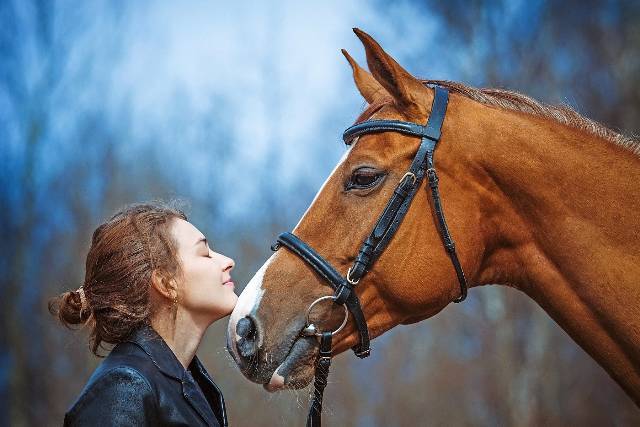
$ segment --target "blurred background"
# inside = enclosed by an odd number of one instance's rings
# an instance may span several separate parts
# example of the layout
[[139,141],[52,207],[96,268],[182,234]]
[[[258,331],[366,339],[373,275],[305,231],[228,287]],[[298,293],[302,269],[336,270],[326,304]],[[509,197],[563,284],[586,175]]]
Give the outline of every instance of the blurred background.
[[[338,49],[345,48],[364,65],[364,51],[350,28],[357,26],[370,33],[410,72],[424,78],[459,80],[472,85],[515,89],[549,103],[567,103],[585,115],[630,135],[640,131],[640,1],[373,1],[169,2],[0,0],[0,426],[57,426],[100,360],[90,355],[84,331],[71,332],[57,325],[45,309],[48,298],[82,284],[85,258],[93,229],[124,204],[156,198],[185,200],[191,219],[221,251],[236,259],[238,292],[269,255],[274,236],[294,226],[345,149],[339,136],[365,106],[352,83],[350,69]],[[622,391],[537,305],[515,290],[492,287],[471,290],[467,304],[452,305],[431,320],[395,329],[374,341],[372,357],[363,361],[346,352],[335,360],[326,394],[325,421],[328,425],[372,426],[415,425],[493,426],[640,425],[640,412]],[[212,327],[198,353],[227,398],[231,426],[302,425],[306,416],[309,390],[270,395],[243,378],[225,352],[223,320]]]

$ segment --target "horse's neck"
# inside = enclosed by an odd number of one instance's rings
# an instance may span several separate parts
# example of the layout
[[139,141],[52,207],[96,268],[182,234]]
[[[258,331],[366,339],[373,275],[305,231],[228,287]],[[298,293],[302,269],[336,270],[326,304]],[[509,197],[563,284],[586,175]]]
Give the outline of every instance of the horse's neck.
[[557,322],[623,386],[636,402],[640,403],[640,193],[637,189],[640,178],[640,158],[627,150],[585,132],[571,129],[544,119],[533,118],[517,114],[492,111],[488,113],[504,116],[489,118],[490,128],[484,127],[486,144],[479,159],[491,183],[486,194],[486,203],[493,204],[491,224],[496,224],[492,242],[488,242],[485,261],[477,276],[479,283],[501,283],[519,288],[541,305]]

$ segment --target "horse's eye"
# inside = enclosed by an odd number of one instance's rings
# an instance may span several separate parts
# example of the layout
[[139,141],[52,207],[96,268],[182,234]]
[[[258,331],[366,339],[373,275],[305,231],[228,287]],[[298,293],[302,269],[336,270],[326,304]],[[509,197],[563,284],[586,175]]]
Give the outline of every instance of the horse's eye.
[[370,188],[374,186],[379,183],[384,176],[385,175],[381,172],[372,168],[367,167],[363,167],[354,171],[349,181],[346,186],[346,190],[355,189],[365,189]]

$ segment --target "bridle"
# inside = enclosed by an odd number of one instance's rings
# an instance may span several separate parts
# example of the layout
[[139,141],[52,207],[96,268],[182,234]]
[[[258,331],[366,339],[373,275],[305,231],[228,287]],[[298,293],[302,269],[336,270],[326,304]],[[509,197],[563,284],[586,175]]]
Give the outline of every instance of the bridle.
[[[439,140],[448,102],[448,89],[435,85],[432,109],[426,125],[396,120],[367,120],[349,127],[344,131],[343,140],[348,146],[360,135],[392,131],[421,138],[420,146],[408,170],[400,180],[372,232],[363,243],[353,264],[344,276],[310,246],[290,232],[281,233],[272,247],[274,251],[284,246],[302,259],[334,289],[334,295],[322,297],[311,304],[307,311],[307,324],[302,332],[303,336],[317,336],[321,339],[316,367],[314,385],[314,396],[307,420],[307,426],[320,427],[323,391],[326,386],[331,359],[332,337],[346,324],[348,313],[352,314],[359,336],[359,343],[352,348],[358,358],[368,357],[370,353],[370,341],[369,332],[362,309],[354,288],[372,267],[392,239],[405,216],[413,199],[426,174],[431,192],[434,212],[437,220],[437,227],[445,249],[454,267],[460,286],[460,296],[455,299],[455,303],[463,302],[467,295],[467,282],[445,219],[440,198],[437,174],[434,165],[434,151]],[[308,320],[312,307],[324,299],[331,299],[334,303],[345,307],[345,318],[342,324],[335,332],[321,332]]]

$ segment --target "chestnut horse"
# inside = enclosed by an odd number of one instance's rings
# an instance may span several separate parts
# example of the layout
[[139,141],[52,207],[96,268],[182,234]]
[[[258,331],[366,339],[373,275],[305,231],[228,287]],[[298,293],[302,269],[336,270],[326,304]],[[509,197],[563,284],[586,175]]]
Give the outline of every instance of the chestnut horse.
[[[435,92],[423,83],[436,83],[449,89],[451,95],[436,154],[444,212],[470,285],[502,284],[521,290],[538,304],[619,383],[636,404],[640,405],[640,162],[640,145],[564,107],[547,106],[521,94],[495,89],[478,90],[458,83],[421,81],[409,74],[366,33],[354,30],[364,45],[370,74],[343,51],[352,68],[356,86],[369,105],[359,119],[391,119],[426,124]],[[314,337],[301,337],[307,309],[316,298],[333,293],[331,288],[296,255],[285,249],[273,254],[251,280],[240,297],[229,323],[228,347],[244,375],[270,390],[305,387],[312,380],[318,344]],[[344,274],[352,263],[364,238],[368,235],[417,150],[420,140],[394,131],[363,135],[350,146],[293,232]],[[458,297],[461,289],[434,222],[428,193],[423,182],[395,236],[369,273],[356,287],[372,338],[400,324],[414,323],[435,315]],[[240,356],[236,329],[238,320],[248,316],[253,324],[251,357]],[[334,338],[334,355],[359,342],[353,322]],[[326,316],[326,329],[340,323],[344,312],[333,303],[318,304],[316,316]]]

